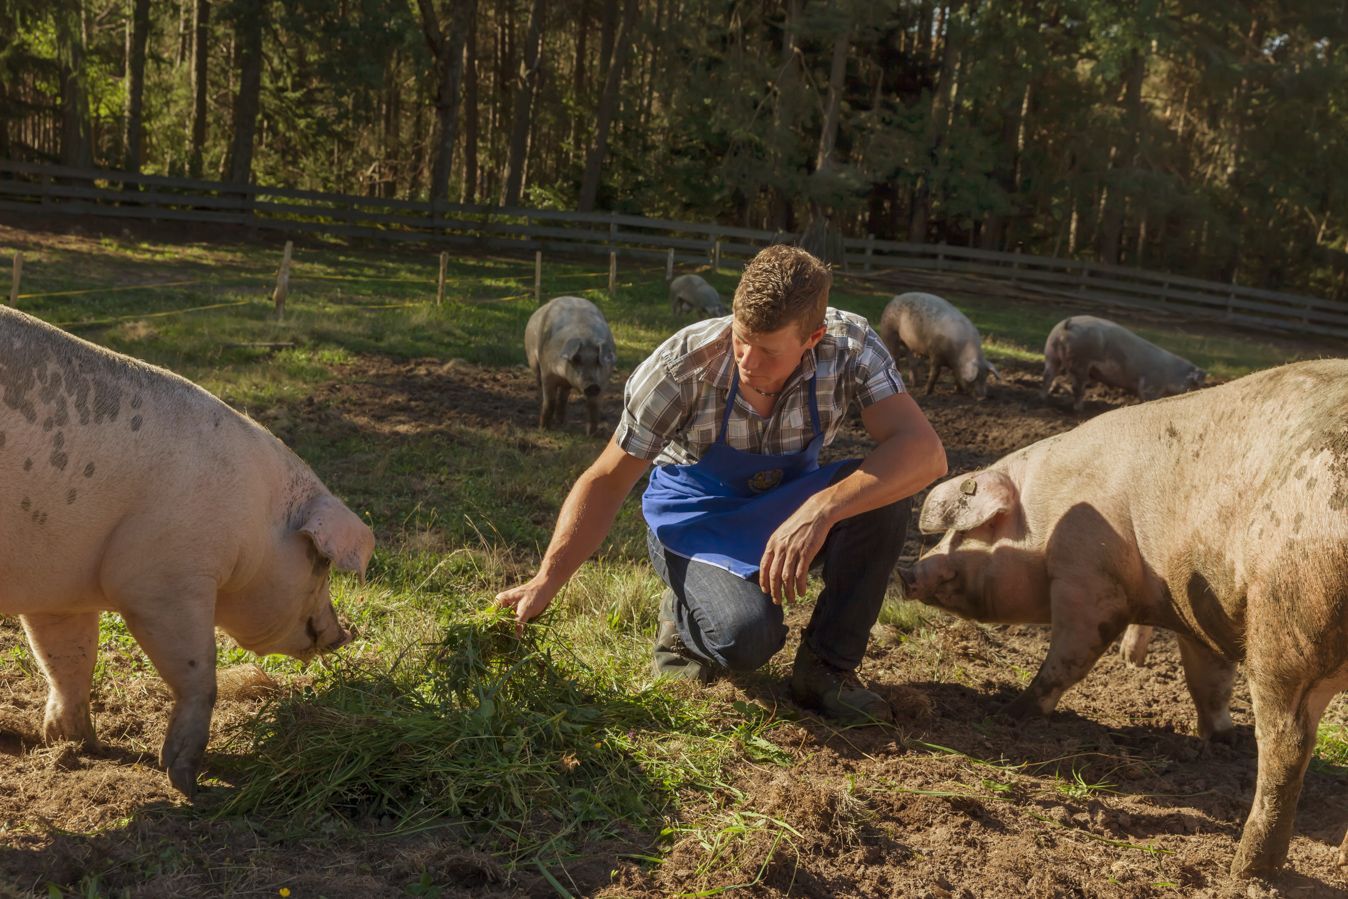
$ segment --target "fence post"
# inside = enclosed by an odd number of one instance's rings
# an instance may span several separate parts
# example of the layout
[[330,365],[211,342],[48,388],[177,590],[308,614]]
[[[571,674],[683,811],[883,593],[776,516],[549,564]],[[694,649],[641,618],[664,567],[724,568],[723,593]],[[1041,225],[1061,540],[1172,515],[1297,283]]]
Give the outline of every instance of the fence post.
[[719,272],[721,259],[721,240],[718,236],[715,240],[713,247],[713,272]]
[[1236,284],[1233,275],[1233,279],[1228,287],[1226,308],[1225,313],[1227,320],[1230,320],[1233,314],[1233,303]]
[[1021,251],[1019,247],[1012,253],[1015,258],[1012,260],[1010,284],[1014,288],[1018,286],[1018,274],[1020,262],[1019,259]]
[[872,270],[872,260],[875,238],[873,233],[866,234],[866,244],[864,253],[865,257],[864,266],[864,272],[869,274]]
[[1077,284],[1077,290],[1078,294],[1084,297],[1089,277],[1089,269],[1087,263],[1082,262]]
[[614,297],[616,292],[617,260],[617,252],[611,249],[610,254],[609,281],[608,290],[610,299]]
[[610,212],[609,233],[609,245],[612,249],[616,243],[616,223],[613,219],[614,213]]
[[9,305],[12,307],[17,307],[17,301],[19,293],[21,281],[23,265],[23,260],[21,252],[16,251],[14,255],[11,286],[9,294]]
[[535,268],[534,291],[536,305],[541,305],[542,253],[542,250],[536,250],[535,255]]
[[439,264],[437,284],[437,291],[435,303],[437,307],[442,305],[444,298],[447,265],[448,259],[448,255],[447,251],[442,251],[439,255]]
[[943,244],[938,245],[937,258],[937,272],[943,271],[944,265],[944,259]]
[[282,261],[278,271],[276,284],[273,294],[273,301],[275,305],[275,312],[278,319],[283,318],[285,310],[285,304],[287,299],[293,243],[288,240],[285,244]]
[[672,247],[667,250],[666,269],[666,282],[673,280],[674,255],[675,251]]

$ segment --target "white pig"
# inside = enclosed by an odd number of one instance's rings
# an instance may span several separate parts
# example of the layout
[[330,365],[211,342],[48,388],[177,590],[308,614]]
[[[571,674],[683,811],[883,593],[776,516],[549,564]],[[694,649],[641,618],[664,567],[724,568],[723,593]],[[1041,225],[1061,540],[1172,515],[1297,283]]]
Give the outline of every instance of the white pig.
[[569,395],[573,388],[581,393],[587,403],[588,419],[587,433],[591,436],[598,434],[601,394],[611,375],[616,361],[615,343],[604,316],[594,304],[580,297],[562,296],[548,301],[532,314],[526,326],[525,345],[527,363],[534,374],[540,391],[540,428],[564,426]]
[[[1052,623],[1049,653],[1032,682],[1008,709],[1012,715],[1047,714],[1131,622],[1164,627],[1177,633],[1188,687],[1197,708],[1200,736],[1218,738],[1232,733],[1229,703],[1235,664],[1245,663],[1252,696],[1259,756],[1257,790],[1231,870],[1238,875],[1271,873],[1285,861],[1304,773],[1315,745],[1317,724],[1329,700],[1348,685],[1348,360],[1317,360],[1261,372],[1205,391],[1114,410],[1001,459],[986,470],[945,482],[930,491],[920,514],[921,531],[945,535],[904,577],[908,596],[979,621]],[[1339,863],[1348,863],[1347,839]]]
[[1072,382],[1073,408],[1078,412],[1083,408],[1085,387],[1092,380],[1133,392],[1143,401],[1179,394],[1202,386],[1206,376],[1204,371],[1186,360],[1148,341],[1114,322],[1100,318],[1082,315],[1067,318],[1055,325],[1045,343],[1045,364],[1041,396],[1047,399],[1058,377],[1066,373]]
[[928,378],[924,393],[931,394],[942,369],[950,368],[960,392],[971,393],[980,400],[987,396],[987,379],[990,374],[1000,380],[1000,373],[984,356],[979,333],[968,317],[943,298],[928,293],[910,292],[895,296],[882,312],[878,333],[897,362],[909,354],[909,383],[916,383],[914,359],[921,356],[928,361]]
[[701,316],[721,317],[729,314],[717,290],[700,276],[693,274],[684,274],[672,279],[669,286],[669,295],[672,313],[679,314],[696,313]]
[[160,760],[175,787],[191,796],[204,752],[215,699],[215,625],[253,653],[282,653],[305,659],[349,640],[329,600],[329,567],[363,574],[375,546],[372,531],[321,483],[311,470],[268,431],[184,378],[80,340],[21,312],[0,307],[0,614],[20,616],[33,652],[49,683],[43,737],[97,746],[90,710],[91,681],[98,644],[100,610],[117,611],[173,693],[174,705]]

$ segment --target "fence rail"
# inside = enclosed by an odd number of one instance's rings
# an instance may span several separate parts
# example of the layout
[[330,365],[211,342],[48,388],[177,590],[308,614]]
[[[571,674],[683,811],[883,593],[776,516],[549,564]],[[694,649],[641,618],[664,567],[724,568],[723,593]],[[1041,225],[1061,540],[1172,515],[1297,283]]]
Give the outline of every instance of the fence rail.
[[[679,263],[703,263],[718,253],[721,260],[745,260],[770,243],[796,239],[800,235],[611,213],[587,213],[364,197],[252,185],[242,185],[0,160],[0,212],[97,216],[239,226],[293,233],[320,233],[382,240],[426,242],[495,251],[543,251],[573,254],[616,254],[623,259],[662,260],[672,250]],[[945,245],[849,238],[843,241],[844,268],[851,274],[874,278],[898,289],[937,276],[974,279],[985,288],[989,280],[1022,295],[1094,306],[1121,306],[1258,328],[1321,336],[1348,337],[1348,303],[1119,266]]]

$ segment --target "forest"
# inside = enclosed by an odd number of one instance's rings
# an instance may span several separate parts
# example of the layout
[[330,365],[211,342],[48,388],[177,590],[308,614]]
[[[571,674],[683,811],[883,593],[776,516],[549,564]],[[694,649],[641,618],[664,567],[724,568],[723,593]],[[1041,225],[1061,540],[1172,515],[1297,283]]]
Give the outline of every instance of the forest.
[[0,158],[440,202],[626,212],[804,233],[814,230],[1078,258],[1348,299],[1348,45],[1348,5],[1343,2],[1215,2],[1211,0],[784,0],[0,0]]

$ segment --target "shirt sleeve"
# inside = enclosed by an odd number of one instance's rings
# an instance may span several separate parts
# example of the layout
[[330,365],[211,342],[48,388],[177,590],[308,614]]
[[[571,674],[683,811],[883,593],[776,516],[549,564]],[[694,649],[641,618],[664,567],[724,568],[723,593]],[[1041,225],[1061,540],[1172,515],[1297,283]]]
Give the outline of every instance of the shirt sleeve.
[[686,412],[681,386],[670,374],[661,353],[657,351],[645,360],[633,373],[624,387],[624,406],[622,416],[614,436],[617,445],[628,454],[647,461],[654,461],[674,435]]
[[855,376],[856,382],[856,399],[862,409],[890,396],[905,392],[905,387],[892,357],[875,331],[868,327],[858,358]]

